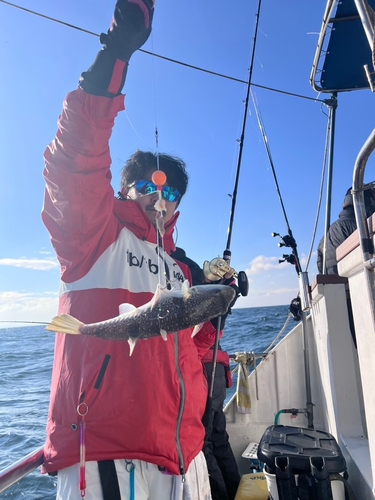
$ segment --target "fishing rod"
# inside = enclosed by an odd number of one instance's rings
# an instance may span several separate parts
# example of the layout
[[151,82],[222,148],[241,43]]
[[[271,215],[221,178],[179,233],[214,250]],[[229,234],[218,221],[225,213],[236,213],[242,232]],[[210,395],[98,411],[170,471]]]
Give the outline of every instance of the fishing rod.
[[308,428],[314,428],[313,419],[313,409],[311,383],[309,347],[307,332],[307,313],[310,309],[308,273],[302,271],[301,265],[297,250],[297,244],[295,240],[290,226],[278,183],[270,148],[265,129],[258,104],[253,95],[253,101],[257,116],[259,125],[271,167],[277,191],[288,230],[288,234],[282,237],[279,233],[272,233],[273,238],[277,236],[280,238],[279,247],[288,247],[292,249],[292,255],[283,254],[283,258],[279,263],[286,261],[295,266],[299,281],[300,296],[293,300],[291,306],[290,310],[291,312],[293,303],[296,310],[296,318],[302,320],[302,326],[304,350],[305,383],[306,393],[306,407],[305,411],[308,424]]
[[[262,0],[258,1],[258,9],[256,15],[256,20],[255,31],[253,39],[253,45],[249,75],[242,128],[239,151],[234,188],[232,196],[232,200],[229,225],[228,228],[228,235],[226,247],[223,253],[223,259],[214,259],[209,264],[206,260],[204,264],[204,273],[207,278],[213,281],[224,278],[227,273],[231,274],[237,278],[239,291],[242,296],[247,296],[249,288],[248,278],[244,270],[237,273],[230,267],[231,255],[231,243],[238,188],[242,159],[249,100],[255,56],[256,44],[259,24],[260,12]],[[212,400],[217,359],[222,319],[219,316],[218,321],[212,363],[211,382],[209,391],[208,408],[210,399]]]
[[232,196],[232,201],[229,225],[228,230],[228,237],[225,251],[223,256],[225,260],[230,262],[231,256],[231,241],[233,230],[234,217],[236,205],[239,180],[242,158],[245,135],[249,101],[254,63],[256,44],[258,31],[261,2],[263,0],[259,0],[258,9],[256,16],[256,22],[251,62],[249,72],[249,78],[247,88],[247,93],[245,102],[244,119],[243,117],[242,131],[240,141],[239,154],[238,158],[236,176],[234,188]]
[[205,277],[213,281],[223,278],[226,273],[232,273],[237,279],[241,295],[247,296],[249,287],[247,275],[243,270],[237,273],[229,266],[231,259],[231,242],[233,231],[234,218],[236,205],[243,150],[247,118],[250,93],[251,89],[255,55],[259,23],[261,4],[262,0],[258,1],[258,9],[256,15],[256,21],[253,46],[247,86],[247,90],[241,136],[239,142],[240,146],[237,164],[236,175],[233,193],[231,197],[232,200],[231,207],[227,241],[225,250],[224,250],[222,259],[218,258],[214,259],[209,263],[205,261],[204,268]]
[[279,236],[280,240],[279,247],[290,247],[292,250],[292,256],[283,255],[283,260],[279,263],[286,261],[294,265],[298,276],[302,271],[300,260],[298,254],[296,241],[293,235],[289,222],[283,200],[278,182],[276,173],[272,157],[269,143],[258,103],[253,93],[251,91],[254,106],[256,113],[259,126],[271,168],[277,192],[279,199],[286,224],[288,233],[287,235],[283,237],[278,233],[272,233],[273,237]]

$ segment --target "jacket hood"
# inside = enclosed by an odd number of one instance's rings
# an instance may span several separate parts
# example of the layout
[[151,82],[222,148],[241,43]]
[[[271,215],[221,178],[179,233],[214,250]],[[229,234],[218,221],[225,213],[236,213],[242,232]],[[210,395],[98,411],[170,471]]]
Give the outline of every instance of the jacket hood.
[[[366,213],[366,216],[369,217],[375,212],[375,191],[372,187],[371,189],[364,189],[364,201]],[[346,193],[343,204],[343,212],[341,212],[340,217],[342,213],[346,210],[350,209],[354,210],[352,191],[352,188],[349,188]]]
[[[114,213],[118,220],[140,239],[145,240],[153,244],[157,244],[158,235],[156,229],[148,218],[139,204],[132,200],[119,200],[115,197],[114,204]],[[176,247],[173,238],[174,231],[180,212],[176,212],[170,221],[165,225],[164,247],[169,255],[176,250]]]
[[346,193],[343,204],[342,208],[344,209],[348,207],[353,206],[353,202],[352,191],[351,193],[352,189],[353,188],[349,188]]

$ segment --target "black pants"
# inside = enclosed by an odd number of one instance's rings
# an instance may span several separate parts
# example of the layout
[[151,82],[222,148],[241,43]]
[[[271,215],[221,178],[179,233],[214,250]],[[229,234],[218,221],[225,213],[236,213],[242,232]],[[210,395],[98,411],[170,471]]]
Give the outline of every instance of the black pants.
[[[237,464],[229,442],[229,437],[226,431],[226,423],[225,416],[223,412],[223,406],[226,395],[226,385],[227,379],[225,365],[218,363],[216,367],[213,396],[211,406],[210,418],[205,419],[206,436],[203,451],[206,458],[210,482],[212,498],[214,500],[234,500],[240,480]],[[209,388],[211,383],[211,379],[212,363],[205,364]]]

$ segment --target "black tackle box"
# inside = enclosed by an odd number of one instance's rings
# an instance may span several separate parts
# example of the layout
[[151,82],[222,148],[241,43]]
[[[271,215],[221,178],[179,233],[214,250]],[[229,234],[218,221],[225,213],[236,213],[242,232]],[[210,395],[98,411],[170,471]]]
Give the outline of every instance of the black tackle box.
[[324,458],[328,474],[335,474],[346,471],[346,462],[336,441],[332,435],[324,431],[297,427],[279,425],[275,425],[267,428],[259,444],[258,451],[258,457],[260,461],[266,464],[268,473],[276,474],[275,459],[278,457],[288,457],[289,464],[294,473],[297,474],[311,470],[310,458],[319,457]]

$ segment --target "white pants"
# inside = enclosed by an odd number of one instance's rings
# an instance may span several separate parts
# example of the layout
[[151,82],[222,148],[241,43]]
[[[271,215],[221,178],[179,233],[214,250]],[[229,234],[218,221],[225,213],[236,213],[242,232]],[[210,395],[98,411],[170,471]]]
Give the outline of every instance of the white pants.
[[[211,495],[207,467],[204,455],[201,451],[191,463],[185,476],[186,480],[183,484],[181,476],[167,475],[160,472],[157,466],[143,461],[133,460],[134,466],[135,500],[211,500]],[[79,488],[79,463],[71,467],[58,471],[57,500],[82,500]],[[103,496],[97,462],[86,462],[86,491],[85,500],[102,500]],[[114,460],[115,464],[121,497],[122,500],[130,500],[130,473],[125,470],[125,460]]]

